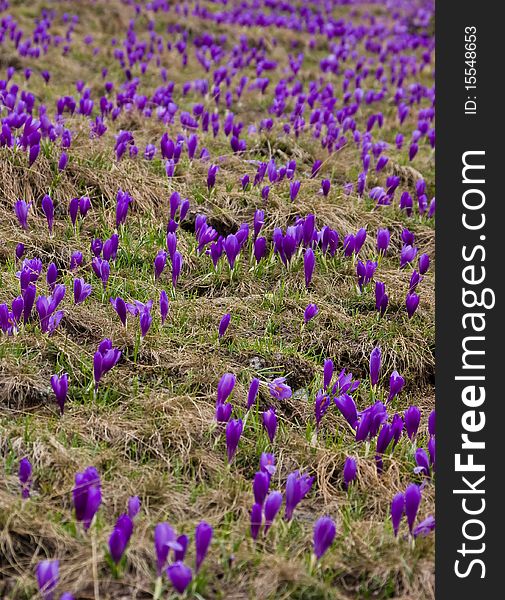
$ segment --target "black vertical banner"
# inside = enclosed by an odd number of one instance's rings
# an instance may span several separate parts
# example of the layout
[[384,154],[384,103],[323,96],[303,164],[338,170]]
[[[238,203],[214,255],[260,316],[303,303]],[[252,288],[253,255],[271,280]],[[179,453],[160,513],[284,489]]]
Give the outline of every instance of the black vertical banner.
[[505,397],[501,383],[505,369],[502,339],[505,335],[498,285],[503,279],[505,151],[499,146],[504,134],[503,85],[504,32],[498,12],[500,4],[487,0],[478,2],[438,0],[436,12],[436,51],[437,139],[436,162],[437,206],[436,240],[437,274],[436,290],[437,308],[437,486],[436,599],[502,598],[504,517],[502,512],[504,483]]

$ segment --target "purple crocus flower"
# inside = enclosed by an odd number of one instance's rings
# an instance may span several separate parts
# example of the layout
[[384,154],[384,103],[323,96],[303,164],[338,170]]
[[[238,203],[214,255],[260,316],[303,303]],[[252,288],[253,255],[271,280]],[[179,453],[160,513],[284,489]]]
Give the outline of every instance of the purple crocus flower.
[[165,322],[168,314],[169,308],[169,302],[167,294],[165,290],[162,290],[160,293],[159,305],[160,309],[161,320],[162,326]]
[[322,390],[319,390],[316,395],[315,401],[315,405],[314,409],[316,422],[318,428],[321,420],[325,414],[330,404],[330,398],[328,394],[324,394]]
[[127,320],[127,309],[125,301],[122,298],[118,297],[116,298],[110,298],[110,302],[112,306],[118,315],[123,325],[126,326]]
[[236,259],[240,251],[240,245],[236,235],[230,234],[225,238],[223,246],[231,269],[233,269],[235,264]]
[[99,382],[104,374],[105,374],[113,368],[121,358],[121,351],[112,347],[112,342],[110,339],[106,338],[99,344],[97,352],[94,353],[93,366],[95,385],[95,390],[98,389]]
[[56,374],[52,376],[50,382],[60,409],[61,415],[63,415],[68,389],[68,374],[65,373],[59,377]]
[[157,254],[154,261],[155,281],[159,278],[165,268],[167,256],[167,252],[161,249]]
[[236,383],[236,378],[234,374],[229,373],[225,373],[221,378],[218,384],[217,389],[217,404],[223,404],[227,401],[233,390]]
[[101,484],[98,472],[94,467],[87,467],[82,473],[80,472],[75,475],[75,485],[73,489],[73,499],[76,516],[77,521],[82,522],[85,530],[89,528],[94,517],[99,508],[102,499],[101,494]]
[[267,472],[263,471],[258,471],[255,475],[253,481],[253,491],[255,503],[259,504],[263,506],[265,499],[267,495],[270,483],[270,476]]
[[406,515],[410,533],[412,534],[413,530],[413,527],[417,514],[421,500],[421,491],[419,486],[412,483],[407,486],[404,497],[405,497],[405,513]]
[[60,156],[58,164],[58,169],[60,172],[64,170],[65,169],[68,162],[68,157],[67,153],[63,151]]
[[17,259],[20,260],[24,254],[25,248],[24,244],[20,242],[16,246],[15,254]]
[[218,329],[218,334],[219,338],[223,337],[230,323],[231,319],[231,315],[230,313],[226,313],[221,319]]
[[428,418],[428,431],[430,435],[431,436],[435,436],[436,411],[434,409],[430,414]]
[[381,352],[379,347],[375,347],[372,351],[370,357],[370,366],[369,364],[370,372],[370,376],[371,384],[374,388],[377,385],[379,378],[381,366]]
[[412,318],[417,309],[419,304],[420,298],[418,294],[408,292],[406,298],[406,307],[407,313],[409,318]]
[[54,596],[54,592],[59,580],[59,561],[57,560],[49,561],[51,560],[43,560],[37,564],[36,571],[37,584],[43,600],[53,600]]
[[392,373],[390,377],[389,393],[387,402],[389,402],[401,392],[405,383],[405,379],[395,370]]
[[49,233],[52,234],[54,218],[54,206],[51,198],[47,195],[45,195],[42,200],[41,206],[44,213],[46,217],[48,225]]
[[400,268],[403,268],[414,260],[417,254],[418,250],[417,248],[410,245],[404,245],[401,251],[400,262]]
[[251,509],[250,518],[250,530],[252,539],[256,540],[259,534],[261,528],[263,515],[262,512],[262,504],[254,503]]
[[21,227],[25,230],[28,228],[27,220],[29,208],[31,204],[19,199],[16,202],[14,206],[14,211],[17,218]]
[[352,397],[345,393],[339,396],[334,398],[334,402],[348,423],[354,428],[356,425],[358,420],[357,409],[356,405]]
[[195,527],[195,548],[196,550],[195,567],[196,572],[198,572],[207,554],[213,535],[213,529],[211,525],[204,521],[202,521]]
[[259,263],[261,259],[265,257],[267,253],[267,241],[265,237],[258,237],[254,242],[254,255],[257,263]]
[[32,482],[32,466],[28,458],[24,457],[19,463],[18,476],[21,488],[22,499],[26,499],[30,497],[30,490]]
[[262,413],[262,418],[263,426],[267,433],[271,443],[273,443],[275,436],[277,428],[277,419],[274,408],[269,408],[268,410]]
[[316,304],[315,303],[312,303],[308,304],[304,312],[304,323],[306,324],[311,320],[318,314],[319,310]]
[[349,485],[356,477],[357,473],[357,464],[356,460],[352,457],[347,457],[345,461],[343,470],[344,486],[347,490]]
[[189,543],[189,538],[185,534],[178,536],[176,541],[180,548],[181,549],[174,549],[174,561],[184,561]]
[[77,217],[79,209],[79,198],[75,197],[70,200],[68,211],[71,219],[72,224],[75,229]]
[[48,267],[47,270],[46,277],[46,281],[52,292],[54,289],[55,284],[58,277],[58,270],[54,262],[51,262]]
[[290,182],[290,198],[292,202],[295,200],[298,194],[300,189],[301,183],[299,180],[295,180]]
[[418,474],[421,473],[429,477],[430,475],[430,460],[426,451],[422,448],[417,448],[414,457],[417,466],[414,470],[414,473]]
[[420,536],[426,536],[430,534],[435,528],[435,518],[431,515],[422,521],[413,529],[412,534],[414,538]]
[[315,256],[314,252],[312,248],[308,248],[305,252],[304,257],[304,265],[305,283],[307,288],[309,287],[311,282],[314,270],[315,264]]
[[421,412],[417,406],[411,406],[405,411],[404,416],[405,427],[409,438],[411,441],[416,435],[419,427],[421,415]]
[[292,391],[290,387],[285,383],[286,379],[285,377],[278,377],[271,381],[268,385],[269,391],[272,397],[278,400],[281,400],[289,398],[292,396]]
[[87,297],[91,294],[92,290],[92,285],[87,283],[81,278],[75,278],[73,284],[74,302],[76,305],[81,303],[85,301]]
[[115,564],[119,563],[125,551],[131,537],[134,525],[131,517],[127,514],[122,514],[117,520],[114,528],[110,536],[108,541],[110,556]]
[[265,523],[264,532],[265,536],[272,524],[276,516],[279,511],[283,501],[283,497],[281,492],[277,491],[272,491],[267,497],[264,504]]
[[130,518],[133,519],[137,516],[140,510],[141,506],[141,502],[139,497],[137,496],[133,496],[129,498],[128,503],[128,508],[127,513]]
[[172,257],[172,283],[174,288],[175,288],[182,269],[182,256],[177,250]]
[[95,274],[102,281],[103,289],[106,290],[108,280],[110,275],[110,266],[108,261],[104,260],[99,257],[95,257],[92,261],[92,267]]
[[299,471],[295,471],[288,476],[286,484],[286,493],[285,491],[286,503],[284,519],[288,521],[292,518],[294,510],[299,503],[307,494],[310,490],[314,481],[314,477],[310,477],[305,474],[301,476]]
[[326,391],[331,383],[334,371],[334,362],[330,359],[325,359],[324,363],[323,372],[323,387]]
[[192,580],[192,570],[181,561],[177,561],[168,567],[166,571],[168,577],[174,588],[179,594],[183,594],[191,582]]
[[255,404],[259,388],[260,382],[259,378],[253,378],[251,381],[248,392],[247,401],[247,411]]
[[403,493],[397,493],[393,498],[391,504],[391,518],[394,534],[397,538],[401,520],[405,510],[405,497]]
[[379,252],[383,254],[387,251],[390,241],[390,233],[388,229],[379,229],[377,233],[377,248]]
[[334,541],[336,534],[336,527],[334,521],[329,517],[321,517],[316,522],[314,526],[313,537],[313,542],[314,554],[318,560],[322,557]]
[[209,191],[213,188],[214,188],[216,180],[216,175],[219,169],[220,168],[216,165],[211,165],[208,170],[207,177],[207,186]]
[[325,197],[328,196],[330,190],[331,184],[330,180],[326,179],[323,179],[321,183],[321,192]]
[[420,255],[418,260],[419,266],[419,271],[421,275],[423,275],[428,271],[430,263],[430,259],[428,255],[424,253]]
[[228,461],[230,464],[237,450],[239,440],[241,436],[243,428],[243,423],[241,419],[233,419],[228,422],[225,430],[227,450]]
[[180,549],[180,547],[176,540],[176,534],[172,527],[167,522],[163,522],[156,525],[154,531],[154,543],[157,560],[157,571],[159,576],[160,576],[166,563],[170,549],[176,550]]
[[81,266],[83,261],[83,256],[81,252],[77,251],[73,253],[72,253],[70,261],[70,270],[74,270]]

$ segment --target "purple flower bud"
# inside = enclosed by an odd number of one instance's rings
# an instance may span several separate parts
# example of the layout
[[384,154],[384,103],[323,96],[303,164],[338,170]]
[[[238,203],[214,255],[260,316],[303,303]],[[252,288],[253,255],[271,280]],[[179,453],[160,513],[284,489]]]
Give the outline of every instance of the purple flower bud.
[[172,527],[167,522],[163,522],[156,525],[154,531],[154,543],[157,560],[157,571],[159,576],[162,572],[167,560],[170,549],[174,549],[175,550],[180,548],[179,544],[176,541],[176,534]]
[[68,374],[65,373],[59,377],[56,375],[52,375],[50,382],[60,409],[61,415],[63,415],[68,389]]
[[305,283],[307,288],[309,288],[312,278],[314,270],[315,264],[315,256],[314,252],[312,248],[308,248],[305,252],[304,257],[304,263]]
[[241,419],[235,419],[228,422],[225,430],[227,450],[228,461],[230,464],[237,450],[239,440],[241,436],[243,428],[243,424]]
[[171,582],[173,587],[179,594],[183,594],[191,582],[192,580],[192,573],[191,569],[182,562],[178,561],[168,567],[166,571],[167,575]]
[[377,385],[379,379],[381,364],[381,352],[379,347],[375,347],[372,351],[370,357],[370,375],[371,385],[373,386]]
[[53,262],[49,264],[47,271],[46,277],[46,281],[51,290],[54,290],[54,288],[58,275],[58,271],[56,266]]
[[428,429],[430,436],[434,436],[435,434],[435,430],[436,412],[434,409],[430,414],[428,418]]
[[37,564],[36,571],[37,584],[43,600],[53,600],[53,593],[59,581],[59,561],[57,560],[49,561],[51,560],[43,560]]
[[264,504],[265,523],[264,534],[266,535],[275,518],[279,511],[283,501],[283,497],[281,492],[277,491],[272,491],[267,497]]
[[32,466],[28,458],[24,457],[19,464],[18,476],[21,488],[22,498],[25,499],[29,498],[30,494],[30,490],[32,482]]
[[73,489],[73,498],[76,517],[77,521],[82,522],[85,530],[89,528],[94,517],[101,503],[101,484],[99,475],[97,471],[94,467],[88,467],[81,473],[77,473],[75,477],[75,485]]
[[28,226],[27,221],[28,213],[31,203],[27,203],[23,200],[17,200],[14,206],[14,210],[17,218],[22,228],[26,230]]
[[25,247],[23,243],[18,243],[16,246],[15,255],[16,253],[16,257],[19,261],[21,259],[24,253],[25,249]]
[[250,526],[251,536],[253,540],[256,540],[259,534],[261,528],[262,522],[262,508],[261,504],[255,503],[252,507],[250,517]]
[[184,564],[182,561],[178,560],[172,564],[166,569],[166,573],[173,587],[177,593],[183,595],[190,584],[193,576],[191,568]]
[[213,529],[209,523],[202,521],[195,527],[195,546],[196,550],[195,569],[198,572],[207,554],[213,535]]
[[141,504],[140,500],[138,496],[133,496],[129,498],[128,503],[128,516],[132,519],[134,519],[138,514],[140,510]]
[[390,379],[390,385],[389,389],[388,402],[390,401],[401,392],[405,383],[404,379],[396,370],[391,373]]
[[379,252],[384,253],[386,252],[390,242],[390,233],[388,229],[379,229],[377,233],[377,248]]
[[167,254],[165,250],[160,250],[157,254],[155,258],[154,263],[155,279],[158,279],[162,273],[165,267]]
[[231,315],[230,313],[226,313],[222,318],[220,322],[218,330],[218,334],[219,338],[223,337],[230,323],[231,319]]
[[288,521],[292,518],[294,510],[299,503],[307,494],[310,490],[314,481],[314,477],[310,477],[307,475],[300,475],[299,471],[295,471],[289,475],[287,479],[285,496],[286,500],[285,514],[284,518]]
[[331,382],[333,376],[334,368],[334,362],[330,359],[325,359],[324,363],[323,374],[323,387],[326,391]]
[[248,392],[247,401],[247,411],[255,404],[259,388],[260,382],[258,378],[253,378],[251,381]]
[[401,251],[400,264],[400,268],[404,268],[407,264],[412,262],[415,258],[417,254],[418,249],[409,245],[404,245]]
[[321,185],[321,191],[322,193],[325,197],[328,196],[330,189],[331,185],[330,180],[326,179],[323,179]]
[[429,268],[430,262],[429,256],[427,254],[424,254],[420,255],[418,260],[419,262],[419,271],[421,275],[423,275],[427,272]]
[[408,315],[409,318],[412,318],[417,309],[419,304],[420,298],[416,293],[408,293],[406,297],[406,308]]
[[269,410],[262,413],[262,418],[263,426],[267,433],[271,443],[273,443],[275,436],[277,428],[277,419],[274,408],[269,408]]
[[413,440],[417,433],[420,422],[421,414],[420,409],[416,406],[411,406],[406,410],[404,415],[405,427],[407,431],[407,434],[410,440]]
[[356,478],[357,472],[357,464],[356,460],[352,457],[347,457],[345,461],[343,470],[344,486],[347,490],[350,483]]
[[336,535],[336,525],[330,517],[321,517],[316,522],[314,526],[313,537],[313,541],[314,553],[318,560],[320,559],[332,544]]
[[169,308],[169,303],[167,294],[165,290],[162,290],[160,294],[160,298],[159,302],[161,319],[162,325],[164,324],[168,314]]
[[311,320],[318,314],[319,310],[316,304],[312,303],[310,303],[306,308],[304,312],[304,320],[305,324],[309,322]]
[[50,234],[51,234],[53,229],[54,215],[54,206],[51,198],[47,195],[45,195],[42,200],[42,209],[46,217]]
[[254,475],[253,486],[253,490],[255,502],[263,506],[265,499],[267,495],[270,483],[270,478],[269,474],[263,471],[259,471]]
[[399,526],[403,515],[405,510],[405,498],[403,493],[397,493],[393,498],[391,505],[391,519],[394,533],[395,537],[398,536]]
[[405,492],[405,513],[406,515],[410,533],[412,534],[414,524],[417,514],[421,500],[421,491],[419,486],[415,484],[409,484]]

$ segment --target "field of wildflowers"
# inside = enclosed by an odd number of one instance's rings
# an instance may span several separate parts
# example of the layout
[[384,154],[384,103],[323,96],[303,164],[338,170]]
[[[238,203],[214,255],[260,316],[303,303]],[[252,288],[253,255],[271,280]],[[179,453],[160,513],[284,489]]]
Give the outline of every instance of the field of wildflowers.
[[434,407],[435,129],[433,1],[427,0],[354,1],[350,0],[189,0],[181,3],[168,0],[0,0],[0,460],[0,597],[10,600],[145,599],[149,598],[345,600],[384,599],[421,600],[434,598],[434,542],[435,416]]

